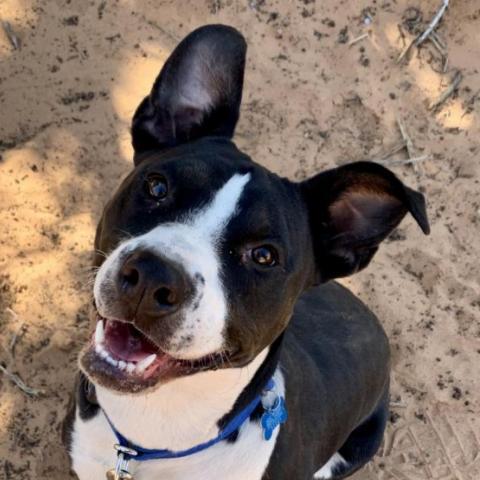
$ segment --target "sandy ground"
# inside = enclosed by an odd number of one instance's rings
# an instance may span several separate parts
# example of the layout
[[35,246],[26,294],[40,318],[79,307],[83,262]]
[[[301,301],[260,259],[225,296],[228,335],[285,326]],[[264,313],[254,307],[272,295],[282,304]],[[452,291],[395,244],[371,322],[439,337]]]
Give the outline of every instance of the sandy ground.
[[[429,41],[400,66],[394,61],[418,28],[424,27],[440,4],[440,0],[354,1],[323,0],[281,1],[141,1],[1,0],[0,18],[10,22],[22,45],[17,51],[0,30],[0,363],[31,386],[43,392],[36,398],[27,397],[0,372],[0,479],[69,479],[66,458],[59,441],[59,429],[73,381],[76,355],[88,332],[89,268],[94,229],[104,202],[132,165],[128,129],[130,117],[175,43],[193,28],[205,23],[222,22],[236,26],[248,37],[249,53],[242,117],[236,137],[239,145],[259,162],[289,178],[300,179],[326,168],[352,160],[381,158],[402,140],[395,118],[402,117],[413,141],[413,156],[430,156],[416,168],[400,163],[392,167],[410,186],[426,191],[433,234],[425,238],[410,218],[385,243],[368,270],[344,282],[379,315],[391,340],[393,355],[393,382],[391,416],[384,444],[374,462],[354,477],[358,480],[472,480],[480,478],[479,364],[480,358],[479,290],[480,252],[479,144],[480,132],[480,6],[476,0],[453,0],[438,31],[449,55],[445,73],[440,53]],[[464,76],[457,93],[434,113],[427,108],[450,83],[458,70]],[[349,47],[348,42],[367,31],[371,35]],[[418,7],[424,19],[415,25],[413,7]],[[404,150],[391,158],[399,160],[408,158]],[[17,335],[13,353],[10,341]]]

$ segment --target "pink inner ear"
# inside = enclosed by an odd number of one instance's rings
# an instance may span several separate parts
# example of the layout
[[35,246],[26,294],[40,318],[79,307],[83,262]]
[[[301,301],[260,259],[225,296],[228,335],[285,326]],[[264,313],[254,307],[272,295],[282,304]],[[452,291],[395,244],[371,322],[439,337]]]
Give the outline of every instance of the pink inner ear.
[[346,191],[334,202],[330,205],[329,209],[332,225],[337,233],[351,233],[357,236],[362,237],[369,236],[369,230],[373,236],[378,235],[382,229],[388,230],[392,228],[392,223],[396,223],[400,220],[403,210],[401,201],[385,193],[368,190],[359,190],[357,191]]

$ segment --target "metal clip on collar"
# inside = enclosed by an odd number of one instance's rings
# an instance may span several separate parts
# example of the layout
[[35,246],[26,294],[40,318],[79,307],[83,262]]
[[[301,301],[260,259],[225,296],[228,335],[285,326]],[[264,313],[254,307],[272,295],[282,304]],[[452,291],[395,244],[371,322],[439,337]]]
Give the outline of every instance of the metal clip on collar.
[[107,474],[107,480],[134,480],[133,477],[128,470],[128,465],[131,457],[135,457],[138,454],[136,450],[123,446],[119,444],[115,444],[114,447],[117,452],[117,458],[115,468],[108,471]]

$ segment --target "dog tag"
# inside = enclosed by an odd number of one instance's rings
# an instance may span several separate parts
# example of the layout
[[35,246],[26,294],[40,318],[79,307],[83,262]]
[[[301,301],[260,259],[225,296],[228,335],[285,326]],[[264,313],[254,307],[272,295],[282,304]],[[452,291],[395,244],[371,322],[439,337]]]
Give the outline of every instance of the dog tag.
[[107,471],[106,476],[107,480],[134,480],[134,477],[128,471],[129,458],[137,455],[136,451],[127,447],[117,444],[115,444],[114,447],[117,452],[117,458],[115,468],[111,469]]
[[116,473],[116,469],[112,469],[107,472],[106,476],[107,480],[134,480],[133,476],[128,472],[123,471],[117,472]]
[[280,396],[277,396],[274,405],[266,410],[263,414],[261,418],[261,423],[264,434],[264,440],[270,440],[275,429],[280,425],[286,422],[288,416],[284,398]]

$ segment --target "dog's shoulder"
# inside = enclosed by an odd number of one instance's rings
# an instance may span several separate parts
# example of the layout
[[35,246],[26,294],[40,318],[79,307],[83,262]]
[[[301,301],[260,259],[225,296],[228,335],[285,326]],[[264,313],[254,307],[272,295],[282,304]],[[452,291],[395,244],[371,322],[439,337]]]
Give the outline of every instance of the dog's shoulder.
[[357,297],[349,290],[336,282],[332,281],[313,288],[303,294],[297,302],[291,324],[289,328],[295,336],[300,338],[306,346],[312,341],[319,340],[323,349],[327,340],[344,345],[347,340],[355,340],[356,344],[375,342],[387,345],[388,341],[383,329],[376,315]]

